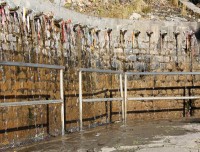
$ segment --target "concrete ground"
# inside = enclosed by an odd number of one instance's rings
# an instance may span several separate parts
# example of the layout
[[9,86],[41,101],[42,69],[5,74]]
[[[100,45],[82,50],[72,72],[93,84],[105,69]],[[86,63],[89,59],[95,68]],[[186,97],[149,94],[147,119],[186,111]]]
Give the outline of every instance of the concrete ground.
[[74,151],[83,152],[97,152],[95,151],[108,152],[126,151],[135,152],[200,152],[200,119],[186,119],[188,120],[174,121],[151,121],[129,122],[125,127],[123,124],[119,123],[103,126],[98,127],[86,130],[80,133],[74,133],[65,135],[64,137],[54,138],[48,141],[37,143],[23,147],[10,150],[10,151],[27,152],[33,151],[36,152],[56,152],[60,151],[65,152],[76,152]]

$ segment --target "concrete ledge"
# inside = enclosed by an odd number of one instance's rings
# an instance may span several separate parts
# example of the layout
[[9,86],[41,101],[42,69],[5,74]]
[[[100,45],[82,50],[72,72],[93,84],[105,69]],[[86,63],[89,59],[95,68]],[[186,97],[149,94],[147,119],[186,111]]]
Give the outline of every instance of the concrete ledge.
[[199,14],[200,16],[200,8],[195,5],[191,2],[187,0],[181,0],[179,1],[189,9],[195,13]]

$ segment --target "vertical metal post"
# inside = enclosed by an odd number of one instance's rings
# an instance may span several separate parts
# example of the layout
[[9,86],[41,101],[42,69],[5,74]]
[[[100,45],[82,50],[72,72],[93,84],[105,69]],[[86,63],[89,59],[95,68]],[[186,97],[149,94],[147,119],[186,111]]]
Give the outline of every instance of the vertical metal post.
[[79,116],[80,126],[80,130],[81,132],[83,127],[82,120],[82,71],[79,71]]
[[62,135],[66,134],[65,133],[65,124],[64,119],[65,121],[64,116],[64,94],[63,79],[63,69],[61,69],[60,72],[60,96],[62,101],[61,108],[61,119],[62,131]]
[[124,107],[125,111],[124,115],[125,119],[124,117],[125,121],[124,120],[125,124],[127,120],[127,75],[125,72],[124,78],[125,76],[124,87],[124,95],[125,93],[124,98]]
[[120,74],[120,92],[122,100],[121,102],[122,104],[122,119],[124,123],[124,105],[123,92],[123,85],[122,74]]

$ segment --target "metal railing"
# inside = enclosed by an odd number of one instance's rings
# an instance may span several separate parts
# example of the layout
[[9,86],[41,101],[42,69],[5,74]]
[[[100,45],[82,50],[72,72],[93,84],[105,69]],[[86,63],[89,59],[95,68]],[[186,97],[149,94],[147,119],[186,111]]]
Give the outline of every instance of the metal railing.
[[[123,89],[123,79],[122,81],[123,72],[121,71],[106,70],[92,69],[82,68],[80,69],[79,70],[79,115],[80,127],[80,131],[84,130],[83,129],[83,120],[82,116],[83,108],[82,104],[85,103],[91,102],[95,102],[112,101],[121,101],[122,103],[122,118],[124,121],[124,106]],[[89,99],[83,99],[82,94],[82,72],[88,72],[103,73],[112,74],[116,74],[120,76],[120,97],[114,98],[99,98],[93,99],[95,98]]]
[[56,103],[61,103],[61,115],[62,135],[66,134],[65,133],[64,124],[64,96],[63,79],[63,70],[66,68],[63,66],[54,65],[42,64],[29,63],[15,62],[0,62],[0,66],[10,66],[23,67],[27,67],[40,68],[53,69],[60,70],[60,99],[58,100],[47,100],[35,101],[31,101],[13,102],[8,102],[0,103],[0,107],[20,106],[35,105],[49,104]]
[[124,105],[125,103],[124,107],[125,109],[124,112],[125,110],[124,118],[126,123],[127,117],[127,101],[140,101],[157,100],[177,100],[194,99],[200,99],[200,96],[174,96],[168,97],[170,96],[160,97],[128,97],[127,90],[128,90],[127,87],[127,76],[129,75],[133,75],[131,76],[136,75],[200,75],[200,72],[125,72],[124,75],[125,79],[124,77]]

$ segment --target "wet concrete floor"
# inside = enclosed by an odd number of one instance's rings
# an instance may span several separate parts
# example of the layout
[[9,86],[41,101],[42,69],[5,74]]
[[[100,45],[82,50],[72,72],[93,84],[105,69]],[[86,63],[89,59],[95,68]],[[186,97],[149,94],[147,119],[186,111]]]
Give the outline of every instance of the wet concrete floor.
[[[199,136],[199,141],[200,143],[200,134],[197,136],[198,133],[200,133],[200,126],[199,120],[195,119],[196,120],[191,120],[171,121],[167,120],[163,121],[136,121],[128,122],[125,126],[121,123],[116,123],[85,130],[86,131],[68,134],[63,137],[52,138],[51,140],[30,145],[12,150],[12,151],[25,152],[31,152],[29,151],[38,152],[56,152],[60,151],[73,152],[77,151],[82,152],[88,152],[103,151],[107,152],[112,151],[145,151],[145,149],[148,151],[161,151],[153,148],[159,147],[165,151],[166,146],[170,149],[170,140],[173,141],[172,137],[179,137],[187,135],[192,136],[196,135],[195,142]],[[193,148],[194,152],[200,152],[200,144],[199,144],[199,151],[194,150],[198,150],[198,147],[195,145],[188,149],[188,152]],[[175,149],[171,149],[177,151],[176,148],[180,148],[181,146],[176,147],[176,143],[171,143]],[[193,126],[199,126],[199,130]],[[185,149],[180,149],[180,151],[184,152]],[[153,142],[154,146],[151,146]],[[185,150],[187,151],[187,146]]]

